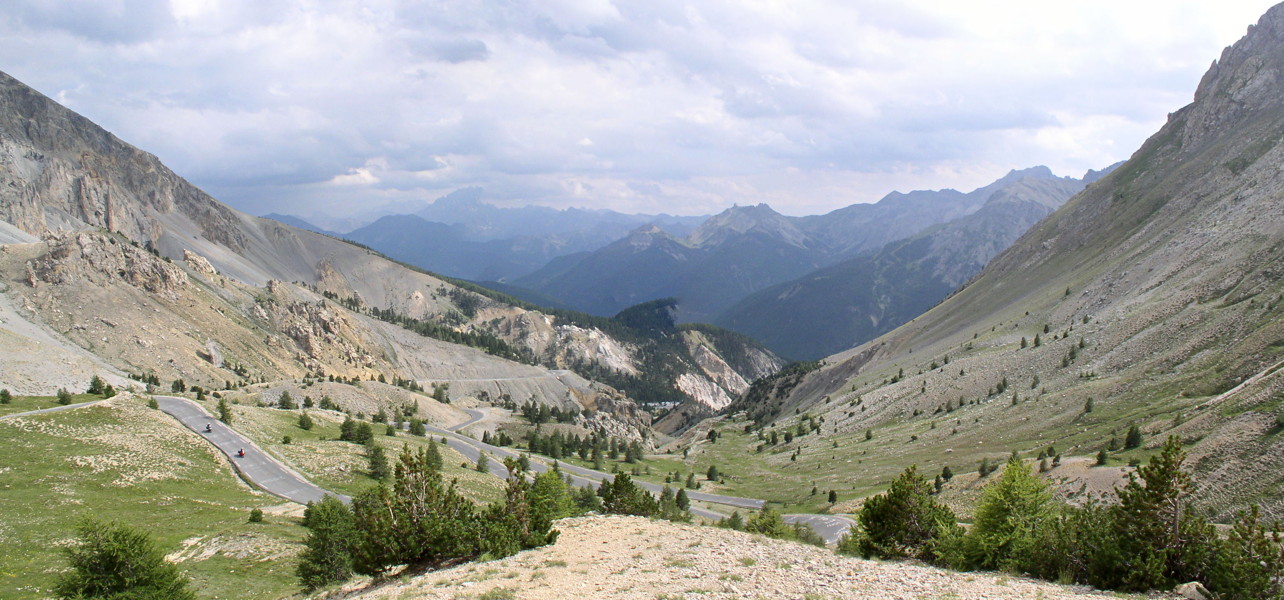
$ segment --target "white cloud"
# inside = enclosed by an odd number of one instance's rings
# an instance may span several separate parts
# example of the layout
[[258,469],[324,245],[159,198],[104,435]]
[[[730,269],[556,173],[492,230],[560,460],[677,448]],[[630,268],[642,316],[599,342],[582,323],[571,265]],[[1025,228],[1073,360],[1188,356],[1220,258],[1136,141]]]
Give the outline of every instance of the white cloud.
[[763,201],[797,215],[875,199],[894,188],[973,187],[1037,162],[1073,175],[1125,158],[1174,110],[1189,101],[1200,75],[1271,3],[1263,0],[1036,3],[996,0],[979,3],[885,0],[768,2],[708,1],[496,3],[306,0],[265,4],[196,0],[47,3],[21,0],[0,6],[0,54],[8,59],[3,69],[160,157],[181,174],[241,208],[256,212],[434,197],[462,186],[481,185],[493,201],[692,213]]

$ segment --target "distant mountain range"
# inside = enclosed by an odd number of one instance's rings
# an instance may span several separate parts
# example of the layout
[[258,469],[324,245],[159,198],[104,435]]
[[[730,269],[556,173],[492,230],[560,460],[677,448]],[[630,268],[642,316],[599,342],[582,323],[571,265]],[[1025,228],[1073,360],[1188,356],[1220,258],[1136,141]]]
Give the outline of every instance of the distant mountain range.
[[345,232],[327,231],[298,216],[272,214],[264,216],[292,226],[358,242],[406,263],[449,276],[473,280],[503,281],[533,272],[557,257],[598,249],[626,235],[639,225],[654,224],[685,234],[707,218],[665,215],[627,214],[606,210],[573,208],[561,210],[537,206],[505,208],[485,202],[482,188],[465,188],[440,198],[413,214],[383,215],[374,221]]
[[849,348],[891,330],[930,308],[981,270],[990,259],[1103,172],[1091,171],[1081,180],[1055,177],[1047,168],[1036,168],[1013,174],[977,192],[988,197],[981,209],[880,248],[811,272],[798,279],[766,288],[741,300],[714,319],[714,323],[754,337],[778,353],[799,360],[812,360]]
[[[511,282],[585,312],[606,315],[638,302],[661,297],[679,298],[678,318],[686,322],[726,322],[751,335],[765,335],[799,356],[820,356],[837,344],[862,342],[850,332],[828,332],[830,339],[811,347],[805,337],[814,330],[810,326],[788,341],[783,333],[811,317],[811,312],[777,313],[761,299],[723,315],[752,294],[814,273],[842,289],[865,284],[870,276],[898,281],[913,277],[898,272],[893,253],[876,260],[874,253],[889,243],[962,218],[975,217],[943,233],[964,238],[948,245],[944,237],[923,247],[916,261],[928,260],[936,253],[958,253],[962,243],[969,251],[943,260],[960,264],[940,265],[918,285],[896,296],[911,303],[888,314],[873,315],[875,332],[885,331],[932,305],[982,267],[983,262],[1083,186],[1082,180],[1056,177],[1044,166],[1012,172],[991,184],[968,193],[951,190],[891,193],[877,203],[854,205],[822,215],[795,218],[781,215],[765,204],[734,207],[710,218],[685,237],[649,224],[598,250],[560,257],[541,269]],[[850,311],[860,302],[846,295],[822,294],[807,306],[824,308],[823,313]]]

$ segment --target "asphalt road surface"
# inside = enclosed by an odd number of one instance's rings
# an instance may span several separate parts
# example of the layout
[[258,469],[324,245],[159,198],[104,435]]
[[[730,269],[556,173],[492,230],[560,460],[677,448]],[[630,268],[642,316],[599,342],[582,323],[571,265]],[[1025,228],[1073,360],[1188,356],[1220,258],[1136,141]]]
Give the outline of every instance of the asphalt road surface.
[[[251,441],[210,415],[196,402],[179,397],[155,396],[160,409],[203,437],[226,455],[233,466],[248,481],[270,493],[299,503],[316,502],[328,493],[350,503],[350,497],[321,489],[265,453]],[[467,409],[472,420],[446,429],[428,426],[431,437],[446,439],[447,445],[475,464],[482,451],[487,453],[489,461],[488,472],[503,479],[508,477],[507,468],[501,463],[504,458],[517,458],[521,455],[513,450],[483,443],[455,432],[484,418],[484,412],[477,409]],[[830,544],[837,542],[854,523],[851,518],[836,515],[790,514],[783,517],[787,523],[807,523]],[[765,505],[763,500],[714,494],[688,490],[687,495],[692,500],[740,508],[756,510]],[[571,476],[572,484],[581,487],[595,487],[614,478],[611,474],[559,462],[559,470]],[[6,415],[0,419],[72,409],[92,405],[100,400]],[[728,515],[692,506],[691,511],[695,516],[718,521]],[[636,484],[658,495],[664,486],[635,479]],[[539,460],[531,460],[531,471],[544,472],[552,468]],[[240,450],[245,450],[245,456],[237,456]]]
[[854,520],[845,516],[833,515],[805,514],[790,514],[783,517],[784,521],[788,523],[804,523],[808,525],[825,540],[828,545],[838,542],[841,538],[854,524]]
[[[267,454],[248,439],[209,414],[196,402],[179,397],[155,396],[160,410],[173,416],[182,424],[203,437],[226,455],[233,466],[247,480],[271,494],[302,504],[318,501],[326,494],[333,495],[346,502],[351,501],[349,497],[321,489]],[[244,456],[237,455],[240,450],[244,450]]]
[[466,409],[464,411],[470,415],[471,419],[461,424],[455,425],[447,428],[447,431],[456,432],[477,422],[485,418],[485,412],[479,409]]
[[93,405],[101,402],[104,400],[94,400],[91,401],[66,405],[60,405],[48,408],[29,411],[0,416],[0,420],[8,419],[25,416],[74,409]]
[[[521,454],[511,449],[490,445],[445,429],[428,426],[428,431],[434,436],[446,438],[449,446],[475,462],[480,452],[485,451],[491,459],[490,471],[501,476],[506,476],[507,472],[500,463],[504,457],[518,458]],[[721,495],[688,490],[687,495],[689,499],[739,508],[757,510],[765,504],[763,500]],[[601,482],[613,479],[612,474],[563,463],[559,463],[559,470],[572,476],[573,485],[597,487]],[[696,508],[692,508],[693,514],[710,519],[723,519],[725,514]],[[646,481],[634,480],[637,485],[655,494],[659,494],[664,486]],[[537,460],[531,460],[532,471],[541,472],[548,470],[549,466]]]
[[[428,426],[428,430],[434,437],[445,438],[449,446],[475,463],[480,452],[485,451],[490,457],[490,472],[505,478],[508,473],[501,463],[504,457],[518,458],[519,453],[511,449],[493,446],[453,432],[479,420],[481,411],[468,410],[475,418],[469,422],[449,430]],[[784,520],[789,523],[804,523],[810,526],[828,543],[836,543],[854,523],[851,518],[835,515],[801,514],[784,515]],[[739,508],[754,510],[760,509],[764,504],[762,500],[686,490],[689,499]],[[613,478],[611,474],[559,462],[559,470],[571,475],[574,485],[594,487]],[[719,520],[728,515],[692,506],[691,513],[706,519]],[[650,482],[635,480],[636,484],[653,493],[659,494],[664,486]],[[551,468],[538,460],[531,460],[532,471],[543,472]]]

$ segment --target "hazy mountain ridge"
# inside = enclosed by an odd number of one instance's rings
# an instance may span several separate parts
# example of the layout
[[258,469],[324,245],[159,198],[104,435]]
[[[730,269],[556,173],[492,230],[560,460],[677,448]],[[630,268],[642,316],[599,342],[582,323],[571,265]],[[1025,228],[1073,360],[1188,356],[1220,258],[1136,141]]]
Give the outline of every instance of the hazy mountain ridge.
[[465,188],[440,198],[415,213],[386,215],[340,236],[361,243],[404,262],[447,275],[469,279],[503,281],[531,273],[557,258],[576,253],[596,250],[626,235],[634,228],[655,224],[680,233],[688,232],[706,218],[664,215],[626,214],[613,211],[572,208],[561,210],[533,205],[514,208],[501,208],[484,201],[482,188]]
[[[282,347],[265,354],[259,374],[274,377],[297,377],[317,367],[331,373],[431,378],[432,368],[410,366],[416,354],[466,365],[476,357],[489,365],[494,359],[472,350],[448,359],[450,344],[414,347],[388,341],[389,329],[365,316],[374,308],[462,334],[494,336],[550,368],[592,365],[627,385],[633,381],[622,377],[648,364],[643,339],[618,340],[572,313],[543,314],[530,307],[517,307],[499,295],[480,295],[432,275],[405,267],[358,246],[262,218],[251,217],[222,205],[166,168],[155,157],[133,147],[4,74],[0,81],[0,219],[14,226],[5,237],[33,238],[98,227],[102,241],[68,242],[64,233],[23,251],[32,268],[18,261],[4,274],[11,294],[21,299],[41,288],[45,304],[32,300],[31,318],[55,319],[59,309],[53,298],[73,298],[71,286],[91,286],[76,293],[115,288],[130,272],[100,268],[143,250],[112,242],[114,234],[154,250],[156,259],[194,261],[219,282],[266,290],[254,296],[269,298],[278,290],[293,287],[321,302],[338,314],[346,314],[358,331],[349,343],[375,359],[358,365],[335,358],[313,365],[304,330],[285,322],[249,327],[234,322],[257,317],[246,290],[211,292],[182,300],[206,307],[215,324],[224,318],[233,320],[216,332],[248,332],[229,346],[212,336],[221,348],[238,347],[237,360],[248,363],[257,346],[247,341],[277,338]],[[165,352],[171,336],[135,334],[158,348],[133,362],[115,353],[102,357],[121,370],[149,369],[169,377],[189,375],[206,386],[237,379],[228,369],[188,351]],[[46,261],[78,256],[76,248],[90,247],[117,258],[54,268],[47,277],[27,271]],[[689,357],[676,357],[671,381],[653,384],[667,387],[676,398],[685,397],[675,388],[678,375],[705,376]],[[74,332],[73,323],[63,322],[54,329],[92,351],[99,344]],[[554,384],[547,392],[556,403],[573,393],[565,384]],[[185,315],[179,306],[153,308]],[[63,271],[96,275],[61,278]],[[475,377],[505,379],[512,376],[501,373]],[[309,300],[295,302],[306,315]],[[157,301],[167,305],[180,300],[162,297]],[[181,332],[195,325],[174,325]],[[89,308],[109,310],[111,303]],[[264,326],[268,334],[250,334]],[[512,362],[518,371],[529,367]],[[615,328],[608,320],[599,326]]]
[[[994,183],[968,193],[947,190],[889,194],[877,204],[857,204],[822,215],[799,217],[782,216],[765,204],[736,206],[709,218],[687,237],[668,235],[660,245],[657,231],[647,226],[593,253],[560,259],[512,283],[558,299],[575,308],[597,314],[613,314],[628,304],[671,295],[680,299],[679,318],[684,321],[713,321],[738,302],[759,291],[789,281],[956,218],[975,213],[996,193],[1017,182],[1046,181],[1042,192],[1031,188],[1027,195],[1048,194],[1045,202],[1056,206],[1070,196],[1078,180],[1057,177],[1045,166],[1011,172]],[[947,291],[930,296],[927,307],[939,299]],[[1015,235],[1008,235],[1002,242],[1008,243]]]
[[758,406],[738,406],[768,417],[818,409],[841,431],[901,427],[943,419],[972,422],[972,426],[918,434],[913,446],[927,451],[964,448],[958,434],[984,441],[952,459],[965,462],[1009,448],[1030,452],[1050,444],[1068,453],[1090,453],[1107,446],[1111,430],[1137,424],[1154,445],[1173,434],[1188,442],[1198,481],[1197,500],[1223,518],[1254,501],[1273,519],[1284,515],[1284,502],[1275,491],[1284,479],[1284,416],[1279,399],[1284,393],[1284,278],[1279,266],[1284,260],[1284,176],[1278,168],[1284,159],[1284,6],[1276,6],[1221,56],[1200,83],[1193,103],[1177,111],[1127,162],[1080,193],[995,258],[971,284],[929,312],[881,338],[829,358],[786,396]]
[[752,336],[783,355],[800,360],[814,360],[863,342],[887,332],[926,311],[981,270],[990,259],[1084,186],[1081,180],[1053,177],[1045,170],[1031,169],[1028,177],[1011,174],[987,189],[987,202],[976,211],[903,240],[891,242],[874,253],[868,253],[817,270],[799,279],[760,290],[737,303],[713,320],[717,324]]

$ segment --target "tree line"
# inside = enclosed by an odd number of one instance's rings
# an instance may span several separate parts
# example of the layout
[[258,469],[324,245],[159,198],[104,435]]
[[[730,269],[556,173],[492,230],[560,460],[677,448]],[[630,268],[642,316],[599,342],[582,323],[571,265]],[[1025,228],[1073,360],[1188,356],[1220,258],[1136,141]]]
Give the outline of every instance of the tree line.
[[900,475],[885,493],[866,500],[859,514],[858,526],[837,545],[840,552],[869,558],[914,559],[952,568],[1004,570],[1057,581],[1087,584],[1102,589],[1129,591],[1167,590],[1186,582],[1200,582],[1223,600],[1284,599],[1284,549],[1280,544],[1279,527],[1268,528],[1255,508],[1240,514],[1227,536],[1219,536],[1213,526],[1190,504],[1191,476],[1183,467],[1185,453],[1176,437],[1168,439],[1159,455],[1130,474],[1128,483],[1108,497],[1093,499],[1080,508],[1055,503],[1047,485],[1020,458],[1011,458],[1000,478],[983,489],[973,525],[964,532],[952,511],[932,497],[932,485],[913,465]]

